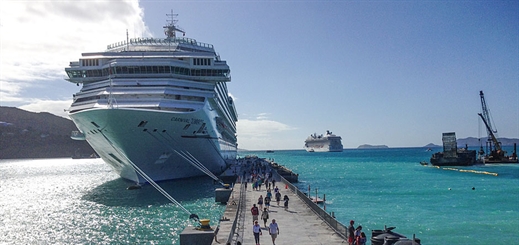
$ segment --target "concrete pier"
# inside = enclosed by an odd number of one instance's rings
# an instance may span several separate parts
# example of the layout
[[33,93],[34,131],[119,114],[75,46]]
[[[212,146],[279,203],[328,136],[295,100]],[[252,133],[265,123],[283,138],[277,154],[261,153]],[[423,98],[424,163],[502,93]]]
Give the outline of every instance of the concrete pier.
[[[288,210],[283,207],[283,199],[278,205],[275,200],[274,195],[269,210],[269,218],[267,222],[267,228],[273,218],[279,226],[280,233],[275,241],[276,245],[291,244],[305,245],[326,244],[347,244],[346,235],[346,227],[337,221],[307,197],[288,181],[276,172],[272,171],[272,175],[283,197],[286,194],[289,198]],[[261,190],[253,190],[251,182],[245,189],[245,183],[241,183],[243,177],[237,179],[231,194],[227,203],[227,207],[219,224],[218,231],[212,245],[230,244],[228,245],[256,244],[254,238],[252,230],[253,222],[250,210],[253,205],[257,203],[258,199],[261,194],[264,198],[267,192],[263,184]],[[272,244],[271,237],[261,218],[261,209],[260,213],[259,223],[262,227],[262,234],[260,237],[260,244]],[[243,162],[231,167],[234,174],[241,176],[247,166]],[[269,169],[271,163],[261,159],[253,161],[262,161],[262,164],[267,164]]]

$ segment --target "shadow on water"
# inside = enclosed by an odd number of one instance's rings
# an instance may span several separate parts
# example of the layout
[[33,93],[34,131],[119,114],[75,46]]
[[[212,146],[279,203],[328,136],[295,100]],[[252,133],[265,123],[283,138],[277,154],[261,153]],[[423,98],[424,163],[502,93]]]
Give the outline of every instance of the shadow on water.
[[[89,201],[109,206],[145,207],[151,205],[161,205],[170,203],[170,201],[152,186],[149,184],[144,184],[141,189],[129,190],[127,188],[135,183],[119,178],[100,185],[91,190],[82,197],[83,200]],[[213,180],[208,177],[203,176],[184,179],[158,182],[157,184],[165,190],[172,197],[179,202],[184,202],[195,201],[199,199],[215,197],[215,189],[221,187],[214,184]]]

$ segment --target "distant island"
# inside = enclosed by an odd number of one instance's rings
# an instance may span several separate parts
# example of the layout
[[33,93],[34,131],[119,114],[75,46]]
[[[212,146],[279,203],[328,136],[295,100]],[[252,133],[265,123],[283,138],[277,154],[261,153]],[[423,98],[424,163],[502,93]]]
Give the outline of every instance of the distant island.
[[[487,141],[487,137],[485,137],[481,138],[481,142],[478,138],[472,137],[467,137],[469,138],[465,138],[457,139],[457,142],[458,146],[462,146],[464,147],[465,145],[472,146],[478,146],[482,145],[484,146]],[[511,138],[498,138],[498,141],[502,143],[500,144],[503,146],[511,146],[515,143],[519,145],[519,139]]]
[[71,139],[71,132],[78,130],[74,123],[71,120],[45,112],[39,113],[31,112],[12,107],[6,107],[0,106],[0,159],[47,158],[57,158],[90,156],[95,152],[86,141],[79,141]]
[[[487,141],[487,137],[484,137],[480,139],[473,137],[468,137],[466,138],[460,138],[456,140],[457,142],[458,147],[465,147],[466,145],[470,147],[477,147],[481,146],[485,147],[485,145]],[[513,146],[515,142],[515,144],[519,145],[519,139],[511,138],[498,138],[498,141],[502,143],[500,144],[503,146]],[[427,144],[423,147],[428,148],[441,147],[444,145],[436,145],[432,143]]]
[[374,145],[364,144],[359,146],[358,145],[358,149],[379,149],[390,148],[386,145]]

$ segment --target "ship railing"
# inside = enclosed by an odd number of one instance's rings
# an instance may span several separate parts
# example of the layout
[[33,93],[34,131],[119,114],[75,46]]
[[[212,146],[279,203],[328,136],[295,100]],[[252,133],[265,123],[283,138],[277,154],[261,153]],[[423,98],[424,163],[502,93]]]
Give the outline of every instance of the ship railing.
[[306,203],[309,208],[319,217],[332,229],[340,236],[344,239],[347,239],[347,227],[338,221],[331,215],[327,211],[322,209],[319,205],[309,198],[306,194],[302,192],[294,185],[287,180],[276,171],[273,171],[273,176],[275,179],[279,179],[286,185],[288,189],[292,190],[304,203]]
[[107,45],[107,50],[109,51],[125,47],[129,44],[132,45],[160,45],[183,44],[187,44],[208,49],[212,50],[214,49],[213,45],[205,43],[198,42],[194,39],[183,37],[178,38],[164,38],[166,39],[158,38],[132,38],[127,41],[126,40],[111,44]]

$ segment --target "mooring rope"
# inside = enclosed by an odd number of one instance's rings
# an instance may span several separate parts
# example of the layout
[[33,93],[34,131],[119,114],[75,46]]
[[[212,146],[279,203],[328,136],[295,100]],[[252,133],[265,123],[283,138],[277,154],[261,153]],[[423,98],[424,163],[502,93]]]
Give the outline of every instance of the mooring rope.
[[[152,134],[148,131],[146,131],[148,134],[177,154],[187,161],[189,163],[210,177],[214,180],[219,182],[223,187],[224,184],[222,180],[221,180],[208,169],[197,159],[190,153],[187,151],[182,151],[180,152],[170,146],[170,144],[165,143],[156,136]],[[170,136],[171,140],[175,141],[176,140],[168,134],[168,136]],[[165,139],[163,140],[169,141],[163,136],[161,137]]]
[[186,151],[179,152],[175,150],[174,149],[175,152],[201,171],[203,172],[216,181],[217,181],[221,184],[224,185],[223,181],[222,181],[216,176],[199,161],[190,153]]
[[126,159],[138,174],[140,175],[158,191],[173,203],[180,207],[182,210],[189,214],[190,214],[190,219],[194,214],[189,211],[184,207],[177,201],[172,197],[163,189],[152,179],[126,156],[125,154],[122,154],[120,150],[113,144],[111,140],[106,137],[104,133],[101,132],[103,136],[110,144],[114,150],[115,150],[122,156]]

